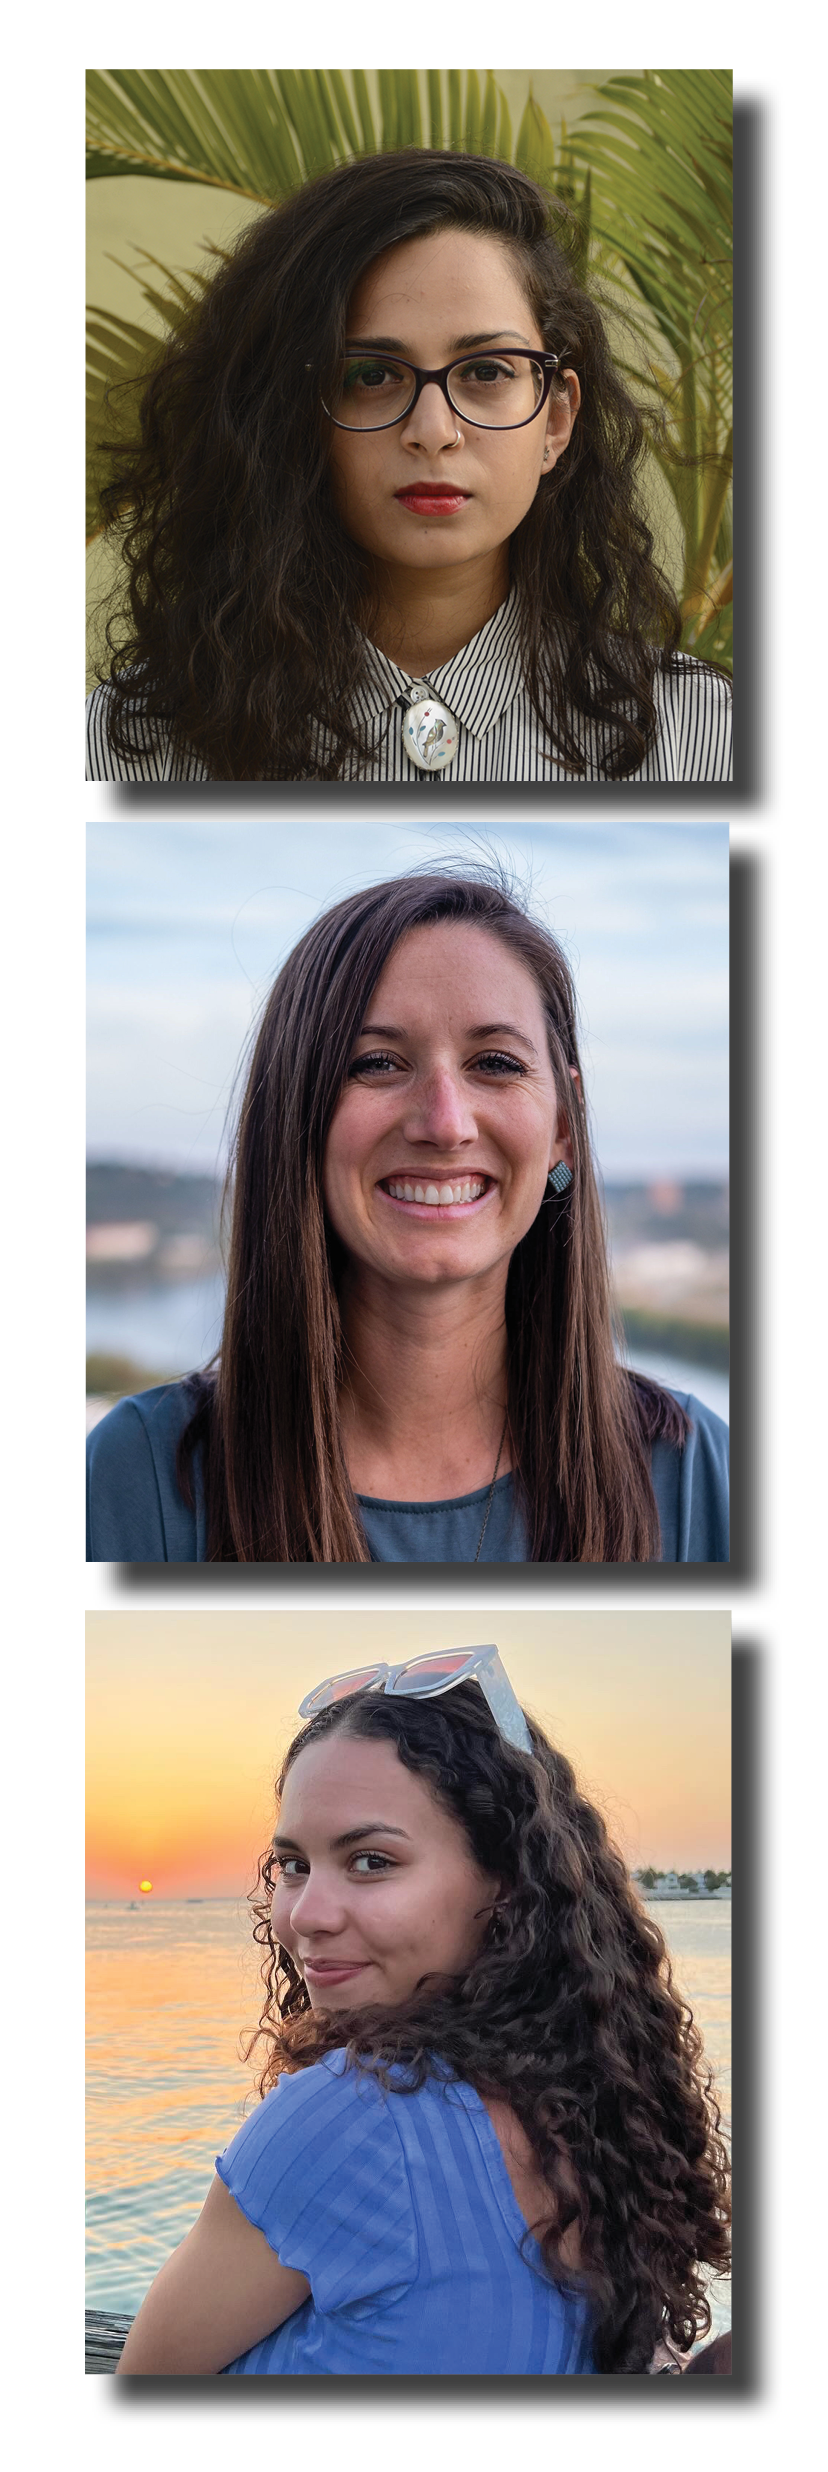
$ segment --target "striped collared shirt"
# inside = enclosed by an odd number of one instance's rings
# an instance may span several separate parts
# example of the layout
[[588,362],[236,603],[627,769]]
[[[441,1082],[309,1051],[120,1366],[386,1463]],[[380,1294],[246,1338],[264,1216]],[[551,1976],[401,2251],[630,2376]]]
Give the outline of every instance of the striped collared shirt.
[[[405,751],[402,722],[416,686],[447,707],[459,727],[457,751],[438,776],[441,781],[484,782],[598,780],[607,778],[596,724],[581,724],[587,773],[575,777],[548,747],[525,686],[519,646],[515,591],[487,623],[452,659],[415,679],[375,646],[367,642],[365,673],[354,701],[354,717],[363,730],[370,750],[368,763],[345,770],[343,777],[393,782],[423,779],[422,771]],[[729,781],[732,776],[731,695],[727,680],[680,654],[671,670],[655,677],[656,731],[643,766],[631,778],[646,781]],[[198,780],[208,777],[195,753],[177,752],[161,731],[156,748],[142,747],[139,708],[135,709],[135,756],[128,759],[115,756],[108,742],[106,685],[95,690],[87,704],[87,778],[93,780]]]

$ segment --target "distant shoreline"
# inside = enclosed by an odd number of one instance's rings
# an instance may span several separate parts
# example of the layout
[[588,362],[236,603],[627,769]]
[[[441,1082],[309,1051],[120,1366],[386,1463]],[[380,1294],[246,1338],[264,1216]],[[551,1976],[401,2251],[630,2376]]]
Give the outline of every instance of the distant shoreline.
[[[182,1907],[237,1904],[244,1907],[246,1900],[246,1891],[181,1896],[165,1898],[157,1894],[139,1899],[121,1896],[85,1898],[87,1910],[105,1910],[146,1911],[153,1907]],[[729,1888],[711,1893],[681,1889],[662,1891],[658,1889],[644,1890],[639,1887],[639,1893],[644,1903],[686,1903],[706,1906],[731,1902],[731,1892]]]
[[655,1889],[638,1891],[645,1903],[667,1903],[684,1902],[701,1906],[730,1903],[732,1896],[731,1888],[711,1892],[686,1890],[682,1889],[666,1891]]

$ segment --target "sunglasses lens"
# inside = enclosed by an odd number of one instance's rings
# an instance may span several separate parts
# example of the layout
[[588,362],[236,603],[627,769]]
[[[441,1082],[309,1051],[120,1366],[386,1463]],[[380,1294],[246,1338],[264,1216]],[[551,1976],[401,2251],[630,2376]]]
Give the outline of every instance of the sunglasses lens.
[[329,1688],[329,1703],[346,1698],[373,1683],[382,1671],[381,1667],[375,1664],[347,1675],[336,1678]]
[[310,1716],[372,1684],[385,1669],[377,1664],[340,1676],[320,1685],[302,1703],[304,1715]]
[[393,1689],[403,1695],[416,1690],[419,1684],[433,1688],[438,1688],[459,1675],[469,1663],[469,1651],[461,1651],[442,1655],[428,1656],[407,1665],[394,1684]]

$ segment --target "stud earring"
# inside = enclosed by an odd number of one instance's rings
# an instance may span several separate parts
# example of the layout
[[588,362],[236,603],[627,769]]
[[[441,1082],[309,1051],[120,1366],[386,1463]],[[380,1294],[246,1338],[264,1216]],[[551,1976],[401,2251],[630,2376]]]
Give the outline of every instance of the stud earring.
[[569,1189],[573,1181],[572,1171],[562,1159],[549,1172],[547,1180],[547,1198],[563,1196]]

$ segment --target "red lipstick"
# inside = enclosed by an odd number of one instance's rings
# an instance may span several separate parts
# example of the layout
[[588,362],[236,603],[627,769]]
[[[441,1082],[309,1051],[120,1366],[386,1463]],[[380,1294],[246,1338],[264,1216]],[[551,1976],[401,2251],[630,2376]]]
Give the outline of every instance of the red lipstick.
[[428,516],[442,516],[457,511],[468,502],[469,495],[452,484],[419,483],[395,492],[396,500],[409,511]]

